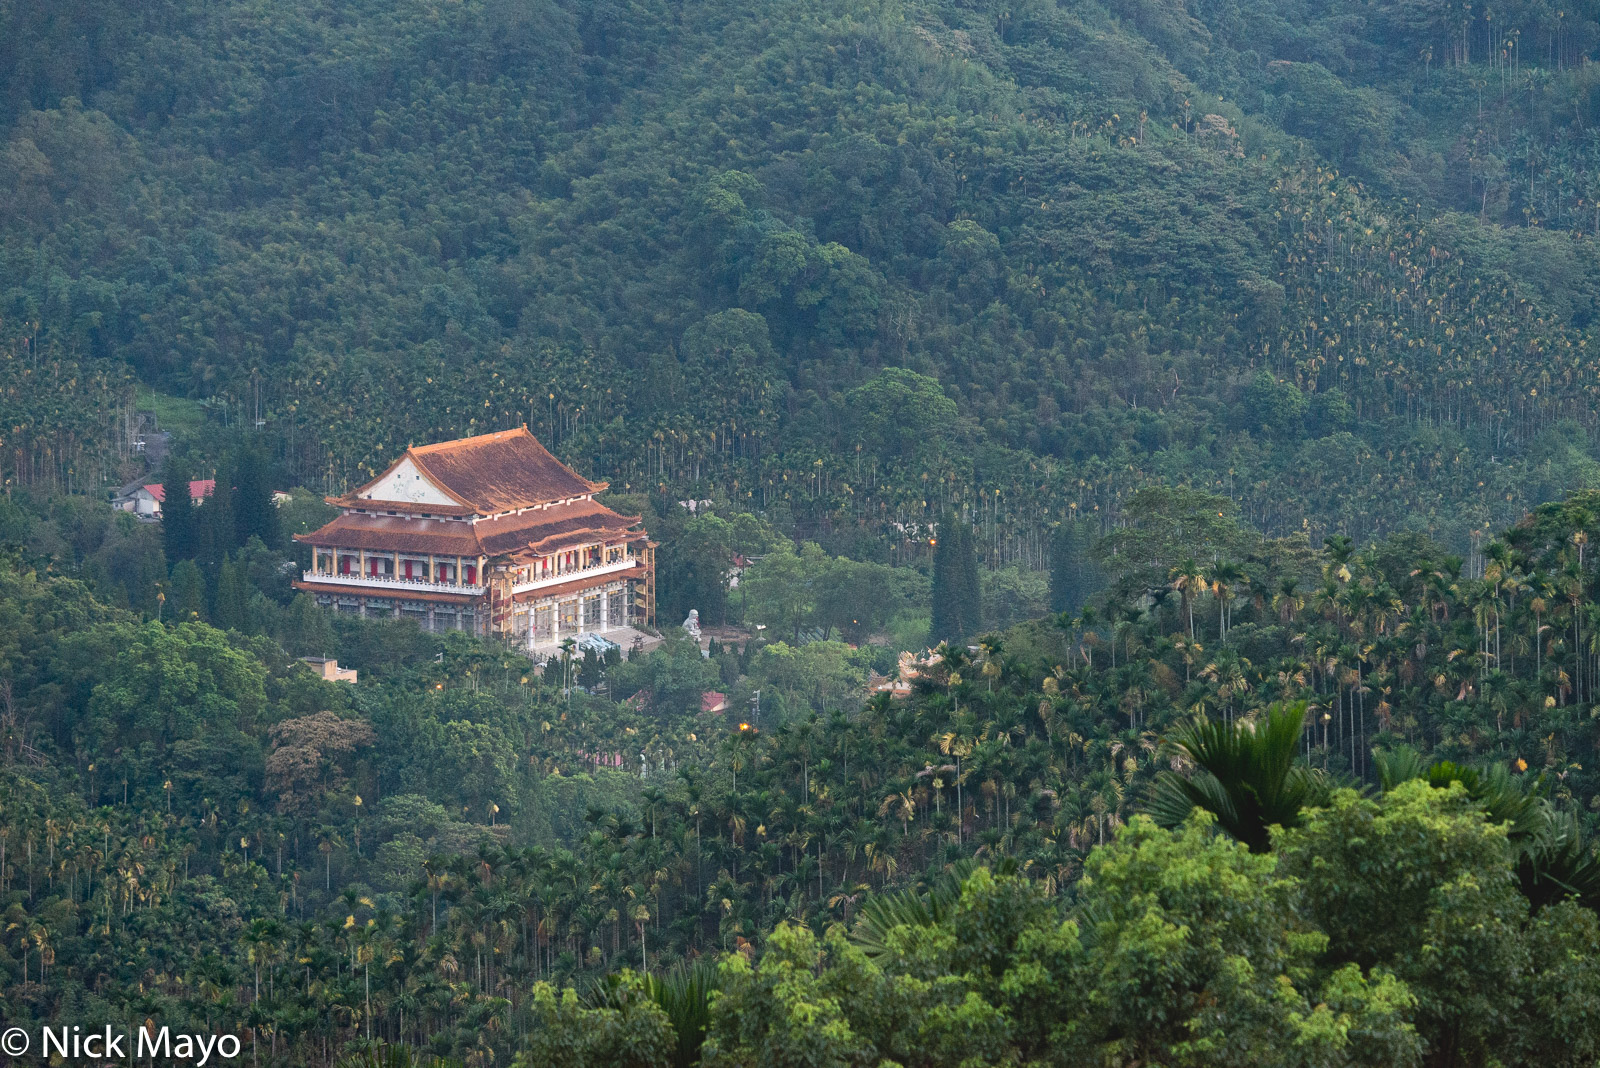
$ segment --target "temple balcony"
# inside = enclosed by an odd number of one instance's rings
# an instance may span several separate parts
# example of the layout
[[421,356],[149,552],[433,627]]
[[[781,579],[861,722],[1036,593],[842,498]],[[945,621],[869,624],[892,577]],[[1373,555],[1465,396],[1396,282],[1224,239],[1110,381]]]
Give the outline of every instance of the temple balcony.
[[450,582],[441,582],[384,575],[347,573],[339,574],[305,571],[302,576],[304,581],[399,593],[405,591],[460,594],[474,596],[481,595],[485,590],[485,585]]
[[638,557],[629,556],[609,563],[602,562],[551,573],[532,580],[514,585],[513,592],[518,593],[533,591],[566,583],[578,579],[603,576],[608,574],[625,572],[636,567],[638,563]]

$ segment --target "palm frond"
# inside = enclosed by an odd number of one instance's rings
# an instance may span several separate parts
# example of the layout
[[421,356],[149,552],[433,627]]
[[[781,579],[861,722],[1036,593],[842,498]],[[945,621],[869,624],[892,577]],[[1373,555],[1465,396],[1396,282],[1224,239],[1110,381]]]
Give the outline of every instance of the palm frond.
[[1517,874],[1522,891],[1535,911],[1569,897],[1591,910],[1600,910],[1600,860],[1592,846],[1585,842],[1576,818],[1569,813],[1553,813],[1544,833],[1529,841],[1518,857]]
[[953,864],[931,881],[925,893],[909,889],[873,895],[863,902],[849,936],[852,942],[871,958],[880,959],[889,953],[888,936],[893,929],[904,926],[930,927],[941,923],[951,915],[960,899],[962,885],[978,864],[967,858]]
[[1196,807],[1212,813],[1220,827],[1231,835],[1239,824],[1239,818],[1229,795],[1215,775],[1204,771],[1186,777],[1168,769],[1158,773],[1143,803],[1143,810],[1162,826],[1175,829],[1188,819]]
[[1497,764],[1484,769],[1445,760],[1424,766],[1417,751],[1404,747],[1389,753],[1375,753],[1375,763],[1385,792],[1405,781],[1420,778],[1440,790],[1459,782],[1492,823],[1506,825],[1509,839],[1515,844],[1544,835],[1550,826],[1550,806],[1546,796],[1548,784],[1542,775],[1518,780],[1505,766]]
[[1504,825],[1513,844],[1532,841],[1551,832],[1553,813],[1546,795],[1547,783],[1543,776],[1517,779],[1504,764],[1494,764],[1478,774],[1475,782],[1468,783],[1468,792],[1483,807],[1491,822]]
[[1555,811],[1548,798],[1548,780],[1543,776],[1517,778],[1503,764],[1481,769],[1443,759],[1425,767],[1415,750],[1403,749],[1374,756],[1385,791],[1407,780],[1420,779],[1441,790],[1459,782],[1491,823],[1506,827],[1508,841],[1515,853],[1514,864],[1520,887],[1534,911],[1571,897],[1589,909],[1600,911],[1600,857],[1584,838],[1575,816]]
[[691,1068],[701,1060],[701,1050],[710,1024],[709,997],[719,987],[718,973],[713,963],[697,960],[679,965],[663,973],[645,976],[642,986],[623,983],[620,973],[609,973],[592,981],[581,995],[585,1005],[591,1008],[623,1009],[633,998],[645,997],[656,1003],[666,1015],[677,1037],[672,1059],[674,1068]]
[[710,1023],[710,994],[718,988],[718,974],[714,965],[703,959],[656,976],[651,976],[647,983],[651,998],[662,1008],[673,1027],[676,1037],[676,1046],[673,1053],[673,1068],[691,1068],[701,1060],[701,1051]]
[[1142,808],[1162,825],[1177,826],[1197,807],[1212,813],[1219,828],[1258,853],[1270,850],[1270,827],[1297,827],[1301,811],[1327,793],[1326,779],[1319,773],[1296,763],[1306,707],[1303,703],[1270,706],[1258,722],[1221,723],[1204,717],[1180,726],[1166,739],[1196,765],[1194,774],[1160,773]]
[[1427,773],[1428,766],[1420,753],[1414,747],[1402,745],[1392,750],[1373,750],[1373,765],[1377,773],[1381,789],[1386,793],[1403,782],[1423,778]]

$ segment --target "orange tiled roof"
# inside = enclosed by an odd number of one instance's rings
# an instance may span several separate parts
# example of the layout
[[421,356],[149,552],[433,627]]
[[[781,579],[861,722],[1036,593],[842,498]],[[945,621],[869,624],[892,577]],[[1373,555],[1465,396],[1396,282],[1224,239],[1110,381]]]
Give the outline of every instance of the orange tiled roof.
[[[199,501],[214,494],[215,482],[214,478],[204,480],[192,480],[189,484],[189,491],[192,501]],[[165,486],[161,483],[152,483],[143,487],[156,501],[164,503],[164,496]]]
[[[360,496],[408,457],[430,481],[455,501],[465,513],[494,514],[603,491],[608,484],[587,480],[551,454],[525,427],[410,448],[376,479],[343,497],[329,499],[342,506],[359,507]],[[436,512],[455,511],[451,506],[432,506],[428,510]]]
[[448,517],[462,516],[467,517],[478,515],[478,510],[470,506],[433,503],[423,504],[411,501],[400,502],[358,497],[353,492],[342,496],[325,496],[323,501],[336,507],[380,512],[387,509],[421,514],[427,517],[441,516]]
[[483,550],[472,524],[468,523],[394,516],[345,514],[337,517],[315,532],[295,536],[295,540],[314,545],[353,549],[476,556]]
[[488,553],[513,552],[526,549],[536,555],[544,555],[596,541],[611,540],[620,537],[638,524],[641,517],[622,515],[593,500],[578,500],[512,516],[504,516],[474,524]]
[[624,516],[593,500],[582,500],[471,523],[369,514],[343,514],[311,534],[296,535],[296,540],[313,545],[414,553],[460,554],[466,556],[528,553],[537,557],[587,543],[622,540],[639,522],[638,516]]

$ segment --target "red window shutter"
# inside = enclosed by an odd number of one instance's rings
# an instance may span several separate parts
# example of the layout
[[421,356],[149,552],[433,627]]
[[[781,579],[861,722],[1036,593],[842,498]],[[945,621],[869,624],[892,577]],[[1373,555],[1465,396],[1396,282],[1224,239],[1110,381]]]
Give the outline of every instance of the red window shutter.
[[413,561],[408,560],[404,562],[404,577],[410,580],[413,576]]

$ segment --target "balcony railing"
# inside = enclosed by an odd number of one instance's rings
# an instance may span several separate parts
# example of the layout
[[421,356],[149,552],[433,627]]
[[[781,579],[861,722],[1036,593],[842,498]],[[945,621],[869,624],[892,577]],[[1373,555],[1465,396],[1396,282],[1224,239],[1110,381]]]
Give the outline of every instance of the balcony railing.
[[[438,582],[379,574],[341,573],[337,574],[314,571],[304,571],[303,581],[389,590],[481,595],[487,589],[483,583]],[[624,572],[634,568],[639,559],[630,556],[606,563],[599,563],[572,569],[514,585],[513,592],[520,593],[551,587],[579,579]]]
[[538,578],[527,582],[515,584],[512,589],[514,593],[534,591],[579,579],[626,571],[635,567],[637,563],[637,557],[628,556],[621,559],[605,563],[597,563]]
[[485,589],[484,585],[448,582],[437,582],[384,575],[360,574],[332,574],[306,570],[303,574],[303,581],[362,587],[376,587],[387,590],[462,594],[472,596],[481,595]]

